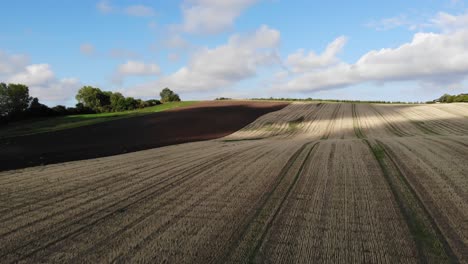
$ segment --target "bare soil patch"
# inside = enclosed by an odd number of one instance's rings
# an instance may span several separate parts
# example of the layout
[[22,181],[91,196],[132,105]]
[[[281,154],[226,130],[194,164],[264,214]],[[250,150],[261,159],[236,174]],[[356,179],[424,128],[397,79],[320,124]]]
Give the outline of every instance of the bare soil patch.
[[124,119],[77,128],[47,133],[5,139],[0,142],[0,170],[5,170],[70,161],[88,159],[125,153],[176,144],[220,138],[230,134],[240,129],[266,113],[279,110],[286,106],[287,103],[242,101],[208,101],[191,106],[152,114],[144,116]]

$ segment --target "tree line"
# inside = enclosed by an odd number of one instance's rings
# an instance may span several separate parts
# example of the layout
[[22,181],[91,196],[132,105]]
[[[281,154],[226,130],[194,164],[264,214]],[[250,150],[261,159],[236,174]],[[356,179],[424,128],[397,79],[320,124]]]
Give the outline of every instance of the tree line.
[[412,102],[394,101],[390,101],[368,100],[346,100],[332,99],[328,99],[306,98],[275,98],[271,97],[269,98],[251,98],[251,100],[261,100],[282,101],[299,101],[308,102],[312,101],[317,102],[325,102],[346,103],[367,103],[386,104],[420,104],[424,102]]
[[78,102],[74,107],[67,107],[63,105],[59,105],[52,107],[40,103],[38,97],[30,97],[28,85],[20,84],[11,84],[0,83],[0,123],[5,123],[19,120],[42,117],[97,113],[114,112],[133,110],[158,105],[162,103],[180,101],[180,96],[168,88],[164,88],[160,93],[161,100],[152,99],[148,100],[136,99],[132,97],[124,97],[120,92],[103,91],[98,88],[90,86],[85,86],[80,89],[75,97]]
[[443,95],[439,98],[433,101],[434,102],[446,103],[461,102],[468,102],[468,94],[467,94],[461,93],[463,94],[455,95],[445,94]]

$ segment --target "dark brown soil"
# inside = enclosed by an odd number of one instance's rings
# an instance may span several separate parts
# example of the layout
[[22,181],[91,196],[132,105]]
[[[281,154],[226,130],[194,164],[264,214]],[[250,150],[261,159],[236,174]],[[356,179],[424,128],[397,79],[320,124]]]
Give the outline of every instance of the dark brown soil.
[[175,144],[219,138],[231,134],[250,123],[260,116],[272,111],[280,110],[288,104],[284,103],[241,101],[209,101],[199,103],[191,106],[147,115],[106,122],[93,125],[59,131],[5,139],[0,144],[0,170],[6,170],[78,160],[88,159],[131,152]]

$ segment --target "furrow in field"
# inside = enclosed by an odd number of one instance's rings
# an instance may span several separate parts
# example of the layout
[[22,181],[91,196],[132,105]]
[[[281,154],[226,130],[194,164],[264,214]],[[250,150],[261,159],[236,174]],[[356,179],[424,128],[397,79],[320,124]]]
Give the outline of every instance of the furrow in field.
[[380,168],[366,144],[359,140],[322,141],[307,164],[295,189],[266,239],[268,243],[261,249],[259,262],[278,263],[410,263],[418,261],[417,250],[395,200],[381,172]]
[[427,131],[426,135],[427,134],[454,135],[466,135],[468,132],[468,124],[464,118],[460,118],[451,114],[442,111],[432,106],[414,106],[405,108],[402,114],[422,129]]
[[413,262],[417,260],[416,250],[402,216],[377,164],[367,146],[359,140],[344,140],[342,141],[326,141],[321,144],[306,167],[293,195],[285,206],[286,210],[281,214],[274,226],[267,245],[263,250],[264,261],[274,263],[338,263],[360,263],[364,262],[379,263],[398,263]]
[[[135,177],[148,172],[152,173],[147,179],[154,177],[154,172],[163,175],[192,166],[202,160],[210,158],[211,155],[220,155],[225,154],[226,150],[220,150],[206,151],[198,153],[191,153],[191,156],[186,157],[186,162],[179,166],[174,166],[180,163],[180,156],[176,159],[172,159],[167,162],[159,162],[160,158],[155,160],[150,158],[148,162],[143,162],[114,170],[106,170],[105,168],[95,167],[94,171],[99,171],[99,175],[91,172],[89,177],[85,171],[81,171],[80,169],[76,169],[72,177],[75,181],[70,185],[59,181],[52,184],[57,186],[51,186],[47,189],[39,192],[35,190],[24,195],[26,197],[32,197],[28,200],[16,205],[12,203],[0,219],[0,221],[6,221],[35,211],[39,209],[48,211],[46,207],[59,207],[61,202],[66,202],[71,199],[79,200],[78,197],[85,196],[92,201],[94,195],[100,194],[98,199],[115,191],[113,186],[120,186],[119,183],[127,181],[127,188],[132,184],[140,183],[135,181]],[[18,185],[8,191],[16,193],[23,189],[23,185]],[[2,198],[11,202],[12,197]],[[46,192],[43,196],[37,194]],[[41,186],[40,182],[35,184]],[[162,170],[160,168],[168,168]]]
[[330,136],[337,121],[337,117],[340,109],[341,108],[341,104],[336,104],[330,119],[328,121],[327,127],[324,134],[322,135],[321,139],[324,140],[328,139]]
[[[115,186],[106,186],[101,190],[86,190],[81,194],[63,198],[55,198],[48,204],[29,210],[26,208],[15,215],[4,219],[5,226],[8,226],[7,232],[0,234],[0,238],[10,235],[23,229],[28,227],[32,227],[36,229],[44,225],[50,225],[53,220],[65,213],[75,212],[77,216],[90,209],[90,206],[95,206],[96,201],[107,200],[110,196],[118,197],[139,188],[149,182],[154,182],[157,180],[162,184],[187,170],[193,171],[203,164],[212,157],[208,156],[194,161],[187,161],[182,167],[171,167],[167,170],[158,170],[158,167],[150,167],[136,173],[127,173],[127,177],[122,181],[116,182]],[[38,217],[37,209],[45,212]],[[93,184],[91,182],[88,187],[92,189]],[[13,221],[8,225],[8,220]],[[211,153],[216,155],[216,152]]]
[[[72,168],[63,172],[57,172],[52,168],[49,174],[44,172],[42,176],[35,173],[24,173],[20,176],[18,181],[11,184],[3,184],[0,188],[1,191],[0,200],[8,200],[11,207],[16,208],[16,206],[36,204],[41,202],[44,197],[37,194],[43,193],[54,196],[54,192],[59,195],[73,191],[77,189],[89,187],[89,182],[98,183],[96,179],[105,181],[115,177],[117,173],[121,173],[130,170],[134,171],[158,163],[162,166],[171,166],[167,163],[175,162],[177,157],[171,160],[161,158],[168,154],[167,150],[171,148],[163,148],[156,152],[146,152],[150,155],[143,156],[139,153],[131,156],[125,160],[121,160],[120,156],[113,157],[105,162],[94,163],[93,160],[81,161],[81,167],[77,168],[70,164]],[[41,200],[28,200],[21,202],[25,197],[40,197]],[[199,150],[199,153],[193,153],[198,156],[208,155],[203,150]],[[166,164],[160,163],[162,159]],[[192,153],[197,148],[192,148]],[[183,156],[185,152],[181,152]],[[129,156],[128,154],[122,156]],[[40,168],[41,171],[45,170]]]
[[[67,254],[66,258],[72,257],[78,262],[111,262],[114,257],[125,257],[138,251],[166,229],[175,224],[189,212],[193,210],[202,202],[218,192],[223,192],[237,180],[242,169],[234,164],[225,163],[223,167],[217,167],[217,171],[210,169],[203,172],[199,181],[184,183],[174,187],[171,191],[163,195],[153,202],[149,201],[152,205],[131,207],[122,218],[111,218],[104,222],[100,223],[73,237],[74,254]],[[41,254],[49,259],[56,259],[70,248],[70,240],[64,240]],[[272,151],[264,148],[240,157],[240,162],[247,164],[256,162]],[[226,170],[232,173],[227,178],[217,172]],[[108,251],[110,246],[114,251]],[[253,153],[260,154],[254,157]],[[120,254],[112,254],[118,252]]]
[[406,129],[402,129],[401,125],[406,123],[409,121],[405,120],[402,116],[395,116],[395,114],[391,112],[386,108],[379,107],[376,105],[369,105],[371,110],[373,110],[376,115],[380,116],[382,121],[384,121],[380,123],[385,126],[389,132],[390,132],[395,136],[401,137],[410,136],[414,134],[415,130],[408,127],[410,126],[406,125]]
[[356,137],[361,139],[366,137],[362,130],[360,118],[356,109],[356,104],[352,104],[352,110],[351,108],[352,113],[353,125],[354,132]]
[[468,203],[467,196],[468,180],[465,173],[468,169],[465,157],[459,156],[448,148],[445,150],[429,139],[408,139],[403,141],[398,141],[382,140],[382,144],[388,152],[409,183],[415,191],[442,233],[445,237],[454,253],[462,263],[468,261],[468,216]]
[[390,188],[396,200],[401,212],[405,219],[418,250],[419,260],[425,263],[450,263],[455,261],[456,259],[450,247],[424,206],[422,202],[397,166],[393,159],[379,141],[371,142],[366,140],[366,142],[373,153],[380,166]]
[[[207,169],[213,170],[227,162],[232,157],[240,154],[244,151],[240,151],[215,158],[205,163],[195,170],[189,169],[167,180],[163,185],[158,187],[161,183],[157,180],[155,183],[145,184],[138,189],[124,195],[117,196],[115,200],[110,200],[110,205],[108,200],[104,199],[99,203],[104,203],[104,208],[98,203],[98,207],[78,215],[78,218],[73,217],[69,218],[65,215],[60,215],[60,222],[53,225],[46,226],[44,230],[38,231],[33,229],[31,233],[24,232],[19,234],[21,238],[7,238],[11,243],[2,250],[2,258],[6,259],[10,258],[27,257],[61,241],[69,238],[109,218],[119,214],[129,208],[136,205],[143,204],[150,199],[154,199],[167,192],[171,191],[173,187],[188,181],[193,182]],[[49,236],[44,236],[44,231],[48,232]]]
[[270,113],[263,116],[239,131],[223,139],[224,140],[239,140],[258,139],[275,137],[290,138],[307,131],[307,126],[315,120],[317,112],[322,108],[320,104],[316,104],[294,103],[279,111]]
[[332,130],[329,136],[330,139],[346,139],[355,138],[356,136],[354,132],[353,123],[353,111],[352,104],[340,104],[339,112],[334,119],[335,124],[332,128]]
[[[274,153],[280,150],[286,151],[287,155],[278,156],[273,158],[274,152],[263,158],[253,168],[247,163],[242,176],[236,176],[237,182],[225,185],[227,189],[219,191],[205,200],[200,202],[195,209],[177,217],[175,221],[152,233],[139,243],[136,250],[131,249],[128,254],[117,260],[127,262],[161,262],[166,261],[172,263],[206,263],[217,258],[228,244],[228,238],[234,234],[245,216],[244,211],[249,210],[254,210],[255,200],[259,199],[258,188],[266,184],[271,185],[275,178],[273,176],[275,171],[264,165],[268,164],[268,160],[273,161],[279,165],[283,165],[286,161],[291,152],[280,145],[276,145]],[[184,245],[187,250],[180,251],[170,246],[172,244]],[[224,196],[235,198],[219,205],[218,201]],[[249,197],[251,199],[239,199],[240,195]],[[161,256],[165,252],[172,252],[167,256]],[[250,173],[261,170],[263,174]],[[228,217],[224,222],[219,220],[224,217]],[[214,221],[209,218],[215,217]],[[280,166],[275,166],[278,170]],[[214,251],[207,250],[209,248]]]
[[0,262],[123,263],[418,263],[433,263],[468,262],[468,162],[468,123],[465,116],[468,106],[462,104],[444,105],[400,105],[329,103],[293,103],[281,110],[264,115],[234,134],[217,140],[172,146],[109,157],[4,172],[0,173]]
[[266,231],[270,228],[272,219],[276,217],[277,213],[281,208],[284,202],[285,197],[295,184],[303,163],[310,154],[315,145],[311,142],[305,144],[294,153],[275,178],[275,182],[255,205],[255,210],[245,217],[236,233],[232,234],[229,246],[224,249],[224,253],[212,262],[236,263],[254,258],[259,245],[260,245]]
[[374,111],[370,104],[355,104],[355,108],[356,116],[359,117],[359,126],[362,134],[368,137],[391,137],[396,136],[387,127],[385,122],[383,122],[382,117]]
[[468,117],[468,107],[464,107],[464,104],[461,104],[454,103],[450,104],[436,104],[431,106],[433,107],[441,110],[455,115],[461,117]]

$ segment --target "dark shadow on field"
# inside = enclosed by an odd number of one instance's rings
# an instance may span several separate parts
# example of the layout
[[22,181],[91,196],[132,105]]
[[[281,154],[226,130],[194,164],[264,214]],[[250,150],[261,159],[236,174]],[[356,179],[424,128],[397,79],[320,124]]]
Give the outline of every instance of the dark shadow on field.
[[232,101],[233,102],[204,102],[191,106],[142,116],[116,120],[82,127],[33,135],[9,138],[0,141],[0,171],[70,161],[88,159],[120,154],[170,145],[218,138],[226,136],[240,129],[266,113],[279,110],[286,106],[286,103],[272,103]]

